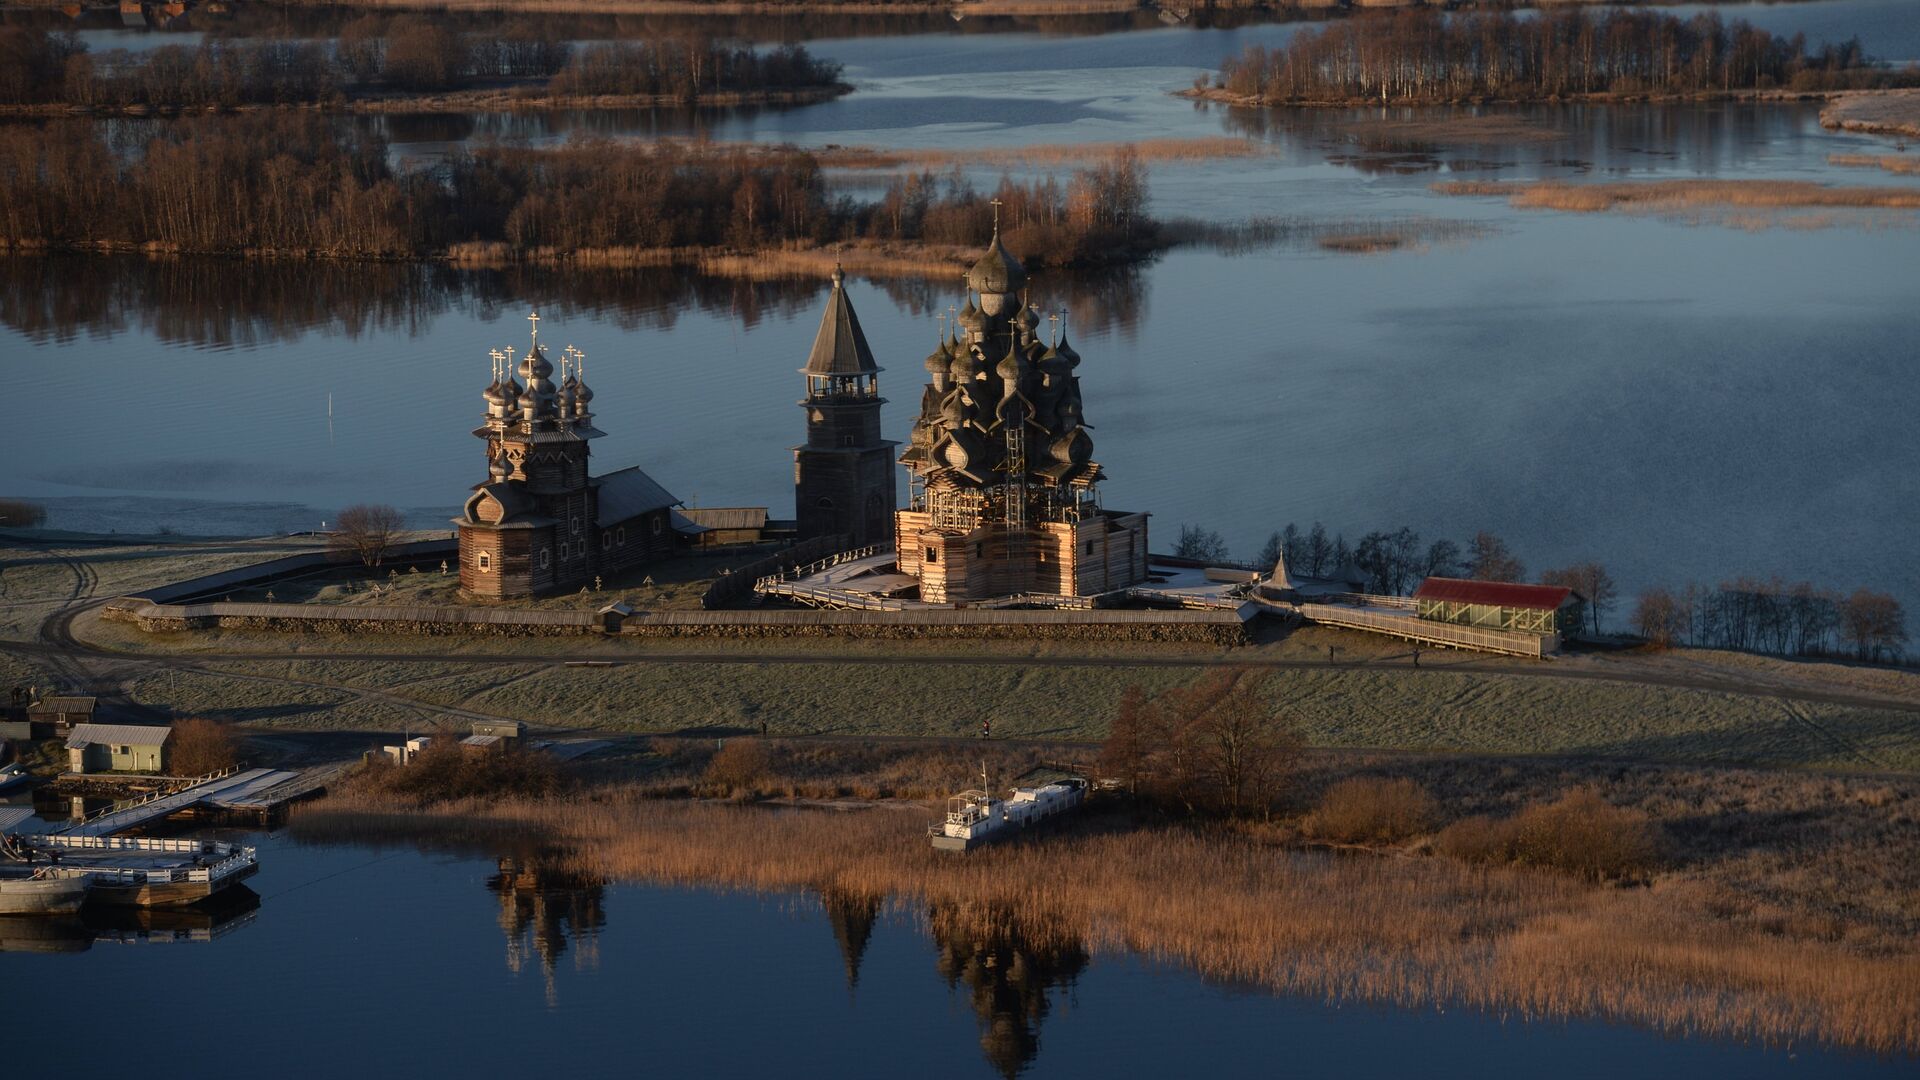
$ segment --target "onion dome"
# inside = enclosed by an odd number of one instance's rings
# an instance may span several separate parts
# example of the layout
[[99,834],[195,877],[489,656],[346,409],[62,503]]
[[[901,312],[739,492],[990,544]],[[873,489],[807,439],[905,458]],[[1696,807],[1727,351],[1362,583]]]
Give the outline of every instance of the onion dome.
[[1032,333],[1039,325],[1039,317],[1034,308],[1029,305],[1022,308],[1016,318],[1017,324],[1028,333]]
[[489,406],[500,406],[506,404],[507,398],[500,379],[496,378],[484,391],[484,398]]
[[932,353],[928,355],[924,362],[925,369],[930,376],[948,375],[952,361],[952,352],[948,342],[944,338]]
[[574,389],[576,402],[582,410],[593,400],[594,393],[584,381],[576,378],[574,381],[575,385]]
[[981,372],[981,364],[971,348],[962,348],[956,352],[949,368],[950,375],[958,382],[965,383],[975,378]]
[[1025,372],[1025,355],[1014,345],[1010,345],[1009,350],[996,367],[996,374],[1010,387],[1015,387]]
[[494,483],[504,482],[511,475],[513,468],[503,449],[500,454],[489,464],[489,475]]
[[529,380],[530,385],[535,380],[547,380],[553,372],[553,367],[547,359],[543,348],[536,344],[527,354],[519,366],[521,375]]
[[1062,374],[1071,367],[1067,359],[1055,348],[1046,348],[1040,356],[1037,363],[1038,368],[1044,373],[1051,374]]
[[963,328],[976,333],[984,329],[986,322],[986,316],[974,303],[970,296],[967,303],[957,316],[957,321]]
[[1080,356],[1069,344],[1065,333],[1063,330],[1059,340],[1053,350],[1066,360],[1069,368],[1077,368],[1080,362]]
[[498,384],[500,392],[506,404],[510,406],[516,403],[522,395],[522,391],[517,381],[509,375]]
[[967,281],[970,288],[982,294],[1004,294],[1016,292],[1025,286],[1027,277],[1024,267],[1002,245],[996,228],[988,249],[967,273]]

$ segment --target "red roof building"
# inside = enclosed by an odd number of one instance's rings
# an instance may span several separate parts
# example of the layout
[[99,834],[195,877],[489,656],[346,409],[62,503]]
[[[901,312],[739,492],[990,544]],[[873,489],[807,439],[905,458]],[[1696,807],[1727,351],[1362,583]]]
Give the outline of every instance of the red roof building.
[[1557,635],[1578,628],[1578,608],[1584,599],[1568,587],[1432,577],[1425,579],[1413,595],[1418,616],[1423,619],[1464,625]]

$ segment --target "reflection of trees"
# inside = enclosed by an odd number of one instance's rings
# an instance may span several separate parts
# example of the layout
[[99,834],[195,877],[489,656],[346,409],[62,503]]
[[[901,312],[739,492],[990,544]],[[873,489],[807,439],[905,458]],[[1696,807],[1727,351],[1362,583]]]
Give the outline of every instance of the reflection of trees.
[[598,965],[598,935],[605,922],[602,906],[603,880],[562,868],[537,858],[501,857],[498,873],[487,880],[487,888],[495,893],[500,903],[499,923],[507,941],[506,959],[509,970],[518,974],[531,956],[537,956],[544,977],[547,1005],[557,1005],[555,974],[560,957],[573,945],[576,969]]
[[[246,348],[289,341],[311,334],[356,338],[367,332],[423,334],[437,316],[456,310],[484,320],[533,304],[562,316],[585,314],[626,329],[671,327],[688,308],[735,319],[750,328],[769,317],[789,318],[815,310],[826,284],[811,277],[753,280],[705,275],[680,267],[576,270],[546,265],[517,265],[495,269],[456,268],[440,263],[243,260],[214,257],[70,256],[0,256],[0,321],[35,342],[66,341],[83,334],[105,336],[137,330],[168,344]],[[1131,336],[1144,313],[1144,280],[1137,269],[1090,273],[1049,272],[1042,304],[1067,307],[1076,335],[1114,327]],[[898,278],[877,285],[907,311],[931,318],[959,297],[957,275],[951,283]]]
[[1038,1028],[1051,1009],[1050,990],[1071,986],[1088,964],[1089,956],[1077,936],[1061,927],[1025,924],[1009,910],[963,911],[955,906],[939,906],[930,911],[929,924],[938,954],[937,967],[951,989],[965,983],[982,1027],[981,1044],[989,1063],[1004,1076],[1014,1077],[1030,1064],[1039,1051]]
[[[1063,307],[1068,311],[1070,337],[1081,337],[1104,331],[1115,331],[1131,341],[1146,313],[1147,284],[1143,266],[1134,266],[1081,270],[1050,268],[1034,272],[1033,302],[1041,309],[1043,318]],[[872,283],[905,312],[932,318],[965,301],[957,267],[951,280],[915,278],[881,279]]]

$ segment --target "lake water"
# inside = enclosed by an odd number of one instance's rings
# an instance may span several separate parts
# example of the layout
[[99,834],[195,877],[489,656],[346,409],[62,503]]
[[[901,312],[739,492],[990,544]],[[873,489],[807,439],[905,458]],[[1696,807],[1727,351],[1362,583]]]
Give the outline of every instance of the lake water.
[[[1535,570],[1592,557],[1607,562],[1625,590],[1746,573],[1886,589],[1920,607],[1920,570],[1908,556],[1920,524],[1920,393],[1913,319],[1920,290],[1920,216],[1907,212],[1710,219],[1514,210],[1502,200],[1437,195],[1436,179],[1775,179],[1920,187],[1920,178],[1828,164],[1828,155],[1898,153],[1895,141],[1821,130],[1815,105],[1572,106],[1483,111],[1515,134],[1356,134],[1354,113],[1287,115],[1197,105],[1169,94],[1228,51],[1293,29],[1267,24],[1230,30],[1159,30],[1082,37],[1030,34],[819,39],[811,47],[845,61],[859,92],[819,106],[725,113],[379,118],[401,156],[430,157],[478,135],[544,140],[586,131],[630,138],[701,130],[717,138],[980,150],[1121,139],[1247,135],[1272,149],[1259,157],[1151,165],[1156,213],[1217,223],[1273,218],[1325,231],[1392,221],[1424,241],[1364,256],[1293,241],[1237,253],[1187,247],[1122,275],[1040,274],[1033,296],[1043,308],[1067,307],[1109,507],[1151,510],[1164,549],[1182,522],[1217,528],[1242,558],[1288,520],[1358,534],[1408,524],[1430,537],[1500,532]],[[0,261],[0,348],[46,404],[17,410],[9,493],[46,498],[61,527],[227,533],[313,527],[352,501],[392,501],[427,526],[444,522],[485,468],[475,426],[491,347],[524,345],[528,310],[539,308],[545,338],[588,351],[605,468],[639,463],[690,504],[792,506],[790,453],[802,433],[799,367],[815,330],[825,282],[738,283],[673,272],[570,274],[136,259]],[[962,297],[951,285],[853,280],[850,293],[882,365],[888,435],[906,437],[940,314]],[[1818,24],[1850,11],[1876,51],[1906,49],[1917,31],[1879,0],[1726,8],[1722,15]],[[1397,111],[1388,119],[1461,121],[1466,111]]]
[[500,872],[496,859],[395,848],[301,846],[272,835],[258,838],[263,868],[249,883],[260,901],[195,929],[178,917],[144,940],[139,929],[95,924],[64,933],[0,921],[0,977],[12,989],[8,1027],[18,1033],[67,1032],[84,1017],[136,1038],[18,1037],[8,1047],[9,1074],[88,1079],[126,1076],[131,1063],[155,1075],[333,1077],[584,1075],[863,1077],[1060,1075],[1272,1077],[1301,1076],[1850,1078],[1910,1075],[1911,1061],[1677,1037],[1597,1022],[1530,1022],[1460,1010],[1334,1005],[1208,982],[1178,968],[1123,954],[1092,954],[1072,942],[978,941],[921,912],[800,894],[764,896]]

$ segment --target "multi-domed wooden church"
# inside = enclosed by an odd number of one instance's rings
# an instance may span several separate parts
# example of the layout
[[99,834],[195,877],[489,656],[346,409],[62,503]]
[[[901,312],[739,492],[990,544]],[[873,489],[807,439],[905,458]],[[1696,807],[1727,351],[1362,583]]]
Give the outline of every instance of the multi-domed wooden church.
[[1002,246],[997,229],[986,252],[967,273],[968,300],[954,321],[957,327],[925,361],[928,379],[910,441],[898,460],[909,470],[910,505],[896,514],[899,570],[919,578],[921,601],[958,603],[1012,594],[1087,596],[1128,587],[1147,580],[1148,514],[1108,511],[1099,504],[1098,483],[1103,477],[1083,415],[1077,368],[1081,361],[1056,320],[1043,339],[1039,312],[1026,301],[1027,275],[1020,262]]
[[454,522],[458,529],[461,589],[472,596],[499,599],[523,598],[578,590],[606,577],[675,551],[677,528],[687,525],[673,510],[680,502],[636,466],[596,477],[589,474],[589,441],[604,434],[593,426],[592,393],[584,378],[584,354],[569,347],[562,356],[561,381],[553,382],[554,368],[537,336],[538,314],[530,315],[535,331],[516,373],[511,349],[494,352],[493,382],[485,389],[485,422],[472,433],[486,442],[488,480],[476,486]]

